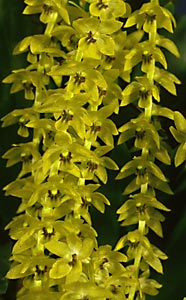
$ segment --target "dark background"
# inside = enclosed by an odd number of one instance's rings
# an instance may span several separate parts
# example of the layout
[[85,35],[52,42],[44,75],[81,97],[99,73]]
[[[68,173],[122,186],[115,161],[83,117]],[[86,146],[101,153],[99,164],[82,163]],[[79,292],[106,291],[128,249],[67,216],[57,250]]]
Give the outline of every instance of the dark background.
[[[166,220],[163,225],[164,231],[164,238],[160,239],[151,234],[151,241],[168,254],[169,258],[164,264],[164,275],[160,276],[156,274],[151,275],[164,285],[158,296],[149,298],[161,300],[182,300],[186,293],[186,183],[186,165],[184,164],[175,170],[174,166],[165,169],[166,175],[170,180],[170,184],[175,193],[173,196],[160,195],[164,202],[172,211],[166,214]],[[24,37],[36,33],[42,32],[42,27],[38,20],[37,16],[25,16],[21,14],[24,7],[23,0],[0,0],[0,57],[1,61],[0,70],[0,81],[6,76],[11,73],[11,70],[26,66],[25,55],[12,56],[12,51],[16,44]],[[169,70],[181,79],[182,85],[178,87],[178,97],[173,97],[165,93],[161,104],[167,106],[175,110],[180,110],[186,117],[186,11],[186,0],[169,1],[165,0],[160,2],[173,11],[177,21],[177,27],[174,34],[171,38],[176,42],[181,54],[181,59],[177,59],[168,54]],[[124,229],[119,227],[117,222],[116,211],[123,201],[122,192],[126,183],[125,181],[114,181],[115,172],[109,172],[109,182],[101,189],[111,201],[111,207],[107,208],[104,216],[92,209],[93,217],[93,224],[99,235],[99,244],[105,244],[109,243],[114,246],[120,235],[125,233]],[[16,281],[11,281],[9,284],[4,277],[9,267],[9,263],[8,259],[11,253],[12,241],[8,238],[8,233],[4,231],[4,226],[14,217],[19,200],[11,197],[5,197],[1,191],[0,208],[0,300],[14,300],[17,287]],[[28,106],[28,101],[24,100],[21,92],[10,96],[9,93],[10,86],[0,83],[0,117],[17,108]],[[0,128],[0,157],[14,143],[18,143],[22,140],[16,134],[17,129],[16,125],[5,128]],[[7,170],[5,167],[6,162],[1,159],[0,164],[0,184],[1,188],[14,179],[19,170],[19,166],[12,167]],[[125,146],[117,146],[111,154],[120,167],[130,158],[130,154],[128,150]],[[139,8],[141,4],[148,1],[136,1],[130,0],[131,4],[134,9]],[[174,154],[176,145],[170,138],[172,145],[172,151]]]

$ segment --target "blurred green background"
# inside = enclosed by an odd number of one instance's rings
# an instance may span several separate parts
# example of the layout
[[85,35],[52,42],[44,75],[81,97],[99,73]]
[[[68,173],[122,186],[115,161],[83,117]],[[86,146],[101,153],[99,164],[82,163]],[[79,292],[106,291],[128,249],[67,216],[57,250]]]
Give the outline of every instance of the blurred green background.
[[[153,274],[152,276],[161,282],[163,286],[158,296],[148,298],[159,300],[182,300],[186,293],[186,166],[185,164],[176,169],[173,166],[165,169],[166,176],[170,179],[170,184],[175,193],[173,196],[161,195],[161,198],[166,205],[171,208],[171,212],[166,214],[166,220],[163,225],[165,238],[161,239],[150,233],[150,240],[168,254],[169,258],[164,264],[164,275]],[[1,60],[0,75],[0,117],[17,108],[25,107],[30,102],[24,100],[21,92],[10,96],[9,93],[10,86],[2,84],[1,80],[10,73],[12,69],[23,68],[26,64],[25,55],[16,56],[12,56],[12,50],[19,41],[26,36],[36,33],[42,33],[42,27],[38,20],[38,16],[24,16],[22,13],[24,6],[23,0],[0,0],[0,56]],[[5,166],[6,162],[1,159],[0,164],[0,185],[1,189],[0,210],[0,300],[14,300],[18,283],[15,281],[8,282],[4,277],[9,267],[9,257],[11,253],[12,241],[8,238],[8,233],[4,231],[4,226],[13,218],[20,200],[10,197],[5,197],[2,188],[12,180],[14,180],[19,170],[19,166],[12,167],[6,170]],[[186,116],[186,0],[180,0],[170,1],[164,0],[160,2],[169,8],[175,15],[177,22],[177,27],[173,36],[171,36],[177,45],[181,54],[181,58],[177,59],[168,54],[169,70],[181,79],[182,85],[178,87],[178,97],[173,97],[165,93],[162,98],[162,104],[180,111]],[[108,207],[104,216],[92,209],[93,219],[93,224],[99,235],[99,244],[106,244],[108,243],[114,246],[119,237],[125,233],[125,229],[120,227],[117,221],[116,210],[125,199],[122,196],[122,192],[128,180],[118,181],[114,180],[116,172],[109,172],[109,182],[101,189],[111,201],[111,207]],[[0,157],[14,143],[18,143],[22,141],[16,134],[17,125],[6,128],[0,128]],[[115,147],[110,156],[121,166],[131,157],[126,145]],[[143,3],[149,1],[134,1],[129,1],[134,9],[139,7]],[[176,145],[173,140],[169,137],[172,147],[172,153],[174,154]],[[124,114],[129,116],[133,113],[130,108]],[[121,121],[114,117],[114,119],[120,126]]]

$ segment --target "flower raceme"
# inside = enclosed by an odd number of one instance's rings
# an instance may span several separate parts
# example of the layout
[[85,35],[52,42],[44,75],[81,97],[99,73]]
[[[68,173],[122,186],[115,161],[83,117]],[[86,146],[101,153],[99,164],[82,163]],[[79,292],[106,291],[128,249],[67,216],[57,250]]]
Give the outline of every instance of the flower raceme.
[[[122,237],[118,242],[115,249],[119,250],[123,248],[126,249],[128,260],[132,262],[127,268],[133,267],[133,277],[139,282],[129,287],[128,296],[128,300],[139,299],[145,299],[145,294],[156,295],[161,285],[155,281],[148,278],[150,273],[151,268],[160,273],[163,272],[161,260],[167,258],[165,254],[149,242],[147,235],[150,229],[161,237],[163,236],[161,222],[164,221],[164,216],[158,210],[168,211],[169,210],[156,199],[156,190],[171,194],[172,192],[168,184],[168,180],[160,169],[158,161],[169,165],[171,161],[166,143],[161,135],[161,122],[154,122],[160,117],[164,117],[174,120],[174,114],[170,109],[160,106],[161,99],[160,88],[161,86],[174,95],[176,95],[175,83],[179,84],[181,82],[175,76],[167,71],[168,65],[163,49],[167,50],[179,58],[178,50],[173,42],[159,34],[158,30],[163,28],[172,33],[175,25],[175,19],[168,10],[160,6],[159,1],[153,0],[148,3],[143,4],[141,8],[130,15],[127,20],[124,26],[126,28],[134,26],[139,30],[144,30],[144,39],[125,54],[124,71],[128,72],[132,75],[133,70],[139,65],[142,75],[136,77],[126,86],[122,92],[122,97],[121,106],[125,106],[132,103],[137,107],[140,114],[135,118],[126,123],[118,129],[121,133],[118,142],[122,143],[132,139],[134,140],[134,150],[135,154],[131,161],[126,163],[121,169],[116,179],[121,179],[129,176],[133,176],[132,180],[124,190],[125,195],[129,194],[130,198],[118,209],[119,221],[122,221],[122,226],[137,224],[137,228]],[[177,136],[175,128],[171,128],[173,135]],[[181,159],[180,164],[185,159]]]
[[[106,59],[115,54],[114,34],[120,30],[122,23],[118,18],[124,16],[130,7],[121,1],[123,7],[122,11],[113,12],[112,19],[108,21],[106,16],[98,17],[84,9],[84,3],[77,4],[66,1],[26,1],[25,14],[40,13],[40,21],[46,25],[44,33],[24,38],[15,48],[14,54],[27,52],[27,60],[29,64],[26,69],[16,70],[3,81],[12,84],[11,93],[24,90],[25,98],[33,101],[33,105],[26,109],[17,109],[3,118],[3,127],[19,122],[18,134],[24,137],[30,137],[30,141],[15,145],[5,153],[4,158],[8,159],[7,167],[21,162],[22,167],[17,179],[5,187],[6,193],[21,198],[21,203],[18,209],[18,215],[6,226],[10,231],[10,236],[16,241],[12,250],[12,265],[6,277],[13,279],[22,278],[22,287],[17,294],[17,299],[60,299],[101,298],[105,299],[115,297],[117,288],[119,294],[124,296],[124,285],[117,275],[117,270],[121,274],[124,270],[123,264],[127,259],[125,255],[116,251],[112,250],[111,246],[98,246],[96,238],[97,234],[93,228],[89,208],[92,204],[103,214],[106,205],[110,204],[108,199],[98,191],[101,182],[106,183],[107,179],[107,169],[118,170],[117,164],[105,155],[114,148],[114,135],[118,134],[116,126],[109,118],[114,112],[118,113],[121,88],[114,82],[120,72],[111,65],[104,67]],[[108,15],[112,11],[108,2]]]
[[[180,159],[176,157],[176,166],[185,160],[184,117],[160,105],[160,85],[173,94],[176,94],[175,84],[180,83],[176,76],[167,71],[168,66],[163,48],[178,57],[179,53],[174,43],[157,32],[160,27],[172,33],[175,21],[171,13],[156,1],[150,1],[132,14],[129,4],[121,0],[72,1],[50,0],[25,0],[24,14],[39,14],[39,19],[45,26],[44,33],[24,38],[14,49],[14,54],[27,53],[28,66],[24,69],[16,70],[4,79],[4,83],[12,83],[11,94],[24,90],[24,98],[34,102],[29,108],[17,109],[2,118],[3,126],[8,126],[18,122],[18,134],[24,138],[30,138],[29,142],[16,144],[4,154],[8,167],[21,162],[21,169],[16,179],[5,187],[6,194],[20,198],[21,202],[15,217],[6,227],[10,232],[11,238],[16,241],[12,250],[12,265],[6,277],[13,279],[22,279],[22,287],[17,294],[18,300],[80,299],[113,299],[144,300],[147,294],[156,295],[161,284],[149,278],[151,267],[159,273],[163,272],[161,260],[167,258],[163,252],[150,242],[147,236],[149,229],[162,237],[161,222],[165,220],[163,214],[158,210],[169,211],[156,197],[156,190],[172,194],[167,179],[161,170],[157,160],[169,165],[171,162],[166,143],[161,135],[161,124],[154,121],[161,117],[167,117],[175,122],[177,130],[171,126],[171,131],[180,145],[178,152],[182,154]],[[137,224],[138,228],[128,233],[119,240],[114,250],[108,245],[99,246],[97,242],[97,233],[93,227],[89,209],[91,205],[104,214],[105,205],[110,205],[109,200],[99,190],[100,185],[107,182],[107,169],[118,170],[118,166],[107,154],[113,149],[115,137],[120,132],[118,143],[128,143],[128,140],[134,140],[134,148],[136,155],[122,167],[116,179],[133,176],[132,180],[125,189],[124,194],[129,194],[129,199],[117,210],[122,226]],[[111,119],[112,113],[119,114],[119,107],[132,104],[141,113],[118,129]],[[140,74],[131,80],[136,66],[141,68]],[[137,29],[128,34],[126,28],[135,26]],[[122,81],[126,81],[126,86],[122,91],[123,85]],[[123,248],[127,254],[118,251]]]

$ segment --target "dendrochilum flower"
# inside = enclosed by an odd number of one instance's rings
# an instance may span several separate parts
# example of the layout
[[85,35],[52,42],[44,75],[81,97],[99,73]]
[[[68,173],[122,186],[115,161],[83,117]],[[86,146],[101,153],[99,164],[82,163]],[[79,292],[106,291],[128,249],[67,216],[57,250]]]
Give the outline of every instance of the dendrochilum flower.
[[32,120],[39,120],[38,115],[32,108],[27,108],[23,109],[17,109],[9,113],[1,119],[3,122],[2,127],[5,127],[13,124],[18,123],[19,127],[17,132],[18,134],[19,135],[23,137],[28,137],[29,135],[29,131],[26,125]]
[[153,63],[153,61],[159,62],[166,70],[167,68],[167,64],[166,59],[163,53],[160,48],[156,47],[147,41],[144,41],[131,50],[129,52],[125,57],[126,61],[124,67],[124,71],[128,71],[130,70],[139,63],[141,62],[141,70],[146,73],[150,70],[151,66]]
[[82,240],[81,238],[72,233],[67,236],[67,243],[62,242],[58,241],[56,242],[52,241],[47,244],[47,249],[52,253],[62,258],[56,260],[52,267],[50,271],[50,277],[57,279],[64,277],[66,277],[66,283],[70,283],[76,281],[78,281],[82,271],[82,264],[85,263],[85,264],[89,262],[89,258],[93,250],[94,244],[92,238],[86,238]]
[[123,106],[128,104],[136,100],[138,100],[138,105],[140,108],[144,108],[148,107],[151,103],[151,97],[153,96],[154,99],[159,102],[160,101],[159,90],[157,86],[151,83],[147,77],[143,76],[144,77],[136,77],[136,81],[131,82],[123,91],[122,93],[123,99],[122,98],[121,106]]
[[25,14],[36,14],[41,13],[40,16],[40,21],[44,23],[45,24],[50,22],[56,19],[56,17],[59,17],[62,18],[68,25],[70,22],[67,8],[66,7],[67,1],[65,0],[61,3],[61,1],[57,0],[52,0],[48,1],[42,0],[37,1],[35,0],[25,0],[25,2],[27,5],[23,12]]
[[120,0],[113,0],[115,1],[107,0],[90,0],[87,2],[91,3],[90,6],[90,11],[91,15],[98,17],[100,17],[101,20],[112,19],[120,17],[128,16],[128,15],[130,12],[130,6],[126,3]]
[[178,166],[183,163],[186,159],[186,122],[185,118],[180,112],[176,111],[175,113],[174,111],[174,120],[176,128],[176,129],[172,126],[171,125],[170,130],[176,141],[180,144],[177,150],[175,157],[175,166]]
[[80,39],[78,43],[78,48],[80,52],[80,56],[83,57],[91,57],[97,59],[101,59],[102,55],[102,54],[110,56],[114,55],[114,43],[113,39],[110,35],[117,31],[121,28],[122,24],[120,21],[112,20],[108,20],[101,21],[98,19],[92,17],[85,19],[81,19],[81,18],[73,22],[73,26],[76,30],[80,32],[82,37]]
[[157,1],[151,1],[148,3],[143,4],[141,8],[132,13],[128,18],[125,24],[125,27],[132,27],[130,26],[136,25],[138,30],[139,29],[143,28],[144,31],[149,33],[152,29],[154,21],[156,24],[157,28],[163,28],[167,30],[172,33],[173,31],[173,27],[172,25],[176,26],[176,24],[175,20],[173,16],[168,9],[165,8],[159,5],[159,0],[155,0]]
[[34,100],[35,95],[34,94],[34,90],[36,87],[41,88],[45,85],[48,84],[48,77],[45,75],[39,72],[33,71],[31,72],[27,69],[23,69],[19,70],[14,70],[12,74],[6,77],[3,81],[5,83],[13,83],[10,93],[15,93],[19,91],[24,90],[24,95],[25,99],[30,100]]
[[169,209],[167,208],[152,195],[149,195],[137,194],[133,196],[131,195],[130,199],[125,202],[118,210],[117,213],[120,215],[118,220],[120,221],[124,220],[122,224],[120,225],[125,226],[127,226],[133,224],[135,224],[139,222],[139,220],[145,220],[146,223],[149,228],[153,230],[156,234],[162,237],[162,230],[160,222],[164,221],[164,217],[159,211],[158,213],[157,209],[165,211],[169,211]]

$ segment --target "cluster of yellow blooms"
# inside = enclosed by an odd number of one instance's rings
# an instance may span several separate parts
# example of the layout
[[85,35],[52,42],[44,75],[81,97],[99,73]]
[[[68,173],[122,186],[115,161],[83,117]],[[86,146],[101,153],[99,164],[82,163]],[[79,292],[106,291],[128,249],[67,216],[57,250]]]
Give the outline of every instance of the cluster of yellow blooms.
[[[160,106],[160,85],[173,94],[176,94],[175,85],[180,83],[176,77],[167,71],[167,63],[163,50],[164,48],[176,56],[180,56],[174,42],[157,33],[160,28],[173,32],[175,21],[171,13],[159,4],[158,0],[151,0],[135,12],[131,12],[130,5],[122,0],[81,0],[77,1],[59,0],[25,0],[24,14],[40,14],[40,21],[46,26],[43,34],[26,37],[14,48],[14,54],[27,53],[28,67],[14,71],[4,79],[4,83],[12,83],[11,93],[23,90],[25,99],[33,101],[33,105],[24,109],[17,109],[3,117],[3,126],[19,123],[18,134],[25,138],[30,137],[30,141],[15,145],[5,153],[4,158],[8,159],[7,166],[21,162],[21,170],[16,180],[5,187],[6,193],[21,198],[18,214],[7,226],[10,231],[10,237],[16,241],[12,250],[11,267],[7,275],[8,279],[21,279],[22,286],[17,295],[17,300],[95,300],[144,300],[147,294],[156,295],[161,285],[149,277],[151,267],[162,274],[162,265],[160,260],[166,259],[166,255],[149,241],[147,234],[150,229],[162,237],[161,223],[165,218],[158,210],[169,211],[166,207],[156,199],[156,189],[171,194],[172,192],[163,173],[157,164],[157,160],[166,164],[171,163],[165,142],[161,136],[161,125],[157,121],[159,116],[174,120],[177,128],[171,127],[171,132],[180,144],[175,160],[177,166],[186,159],[186,119],[179,113]],[[128,143],[128,139],[134,139],[135,156],[123,166],[116,179],[134,176],[123,193],[131,197],[118,209],[119,219],[123,226],[137,224],[136,230],[131,231],[120,239],[114,249],[108,245],[99,246],[96,239],[97,235],[92,225],[89,209],[91,205],[104,214],[105,205],[110,204],[108,199],[98,190],[101,183],[107,183],[107,169],[118,170],[116,163],[106,154],[114,148],[114,136],[120,132],[118,143]],[[138,116],[126,123],[118,129],[110,117],[113,113],[119,114],[119,107],[133,103],[137,107]],[[140,66],[140,75],[134,78],[133,71],[136,66]],[[123,91],[118,82],[118,78],[127,84]],[[126,28],[135,26],[137,28],[129,33]],[[125,254],[118,251],[124,247]]]

